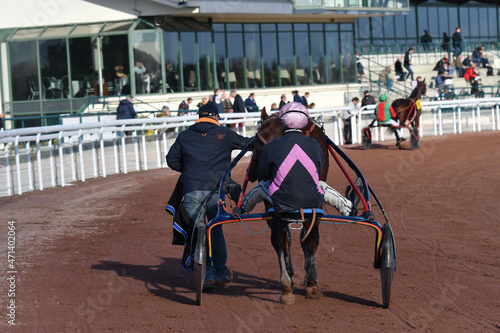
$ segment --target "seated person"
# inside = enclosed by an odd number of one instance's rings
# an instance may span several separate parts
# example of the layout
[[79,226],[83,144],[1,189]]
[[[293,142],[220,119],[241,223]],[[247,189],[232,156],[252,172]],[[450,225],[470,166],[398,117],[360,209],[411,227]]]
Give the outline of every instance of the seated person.
[[487,76],[492,76],[493,74],[493,68],[490,64],[489,60],[486,54],[483,54],[482,56],[481,63],[481,67],[482,67],[487,69]]
[[396,61],[395,64],[395,72],[397,76],[399,76],[398,80],[400,81],[404,81],[405,79],[405,72],[403,69],[402,63],[401,60],[401,56],[398,56]]
[[473,51],[472,56],[472,62],[474,62],[475,63],[478,68],[479,66],[481,61],[482,55],[482,51],[481,47],[478,47]]
[[464,59],[462,63],[464,70],[464,71],[471,67],[473,63],[472,60],[472,55],[469,55],[468,57]]
[[[391,104],[387,102],[387,97],[384,93],[379,98],[380,102],[375,109],[375,114],[378,124],[383,125],[399,126],[396,113]],[[401,142],[407,140],[402,137],[401,128],[396,126],[394,131],[397,141],[396,146],[399,147]]]
[[459,77],[463,77],[465,71],[464,66],[462,62],[462,55],[457,55],[459,56],[455,57],[454,64],[455,69],[456,69],[458,76]]
[[484,98],[485,93],[484,92],[481,87],[481,79],[477,79],[479,80],[474,80],[474,82],[472,84],[471,91],[471,95],[473,95],[477,98]]
[[445,80],[448,79],[444,72],[440,72],[436,77],[435,81],[436,89],[440,90],[444,90],[443,89],[445,85]]
[[481,79],[481,77],[477,71],[476,68],[476,64],[472,62],[472,66],[467,69],[464,74],[464,79],[472,85],[474,82]]
[[303,208],[320,208],[324,201],[337,208],[342,215],[348,215],[352,212],[356,212],[353,203],[325,183],[319,180],[319,175],[323,167],[323,150],[315,139],[303,135],[301,130],[309,123],[309,114],[307,110],[300,102],[287,103],[278,113],[282,123],[283,136],[270,141],[264,148],[261,153],[257,171],[260,181],[243,199],[241,209],[247,213],[252,210],[258,202],[265,200],[271,204],[278,213],[296,210]]

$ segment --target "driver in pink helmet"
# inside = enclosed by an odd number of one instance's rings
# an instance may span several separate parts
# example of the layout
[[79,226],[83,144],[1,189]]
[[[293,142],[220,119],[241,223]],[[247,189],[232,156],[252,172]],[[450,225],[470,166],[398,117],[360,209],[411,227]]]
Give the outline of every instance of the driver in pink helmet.
[[309,114],[306,108],[301,103],[293,102],[287,104],[280,110],[279,115],[282,125],[283,136],[270,141],[264,148],[261,154],[258,167],[258,178],[262,180],[243,198],[242,209],[247,212],[251,211],[259,201],[265,200],[271,203],[277,212],[284,212],[296,210],[302,208],[318,208],[322,205],[326,191],[329,200],[333,192],[339,196],[337,204],[333,204],[343,215],[349,215],[352,208],[352,203],[343,197],[336,191],[325,183],[319,180],[319,175],[323,167],[323,152],[321,146],[315,139],[302,135],[302,129],[309,123]]

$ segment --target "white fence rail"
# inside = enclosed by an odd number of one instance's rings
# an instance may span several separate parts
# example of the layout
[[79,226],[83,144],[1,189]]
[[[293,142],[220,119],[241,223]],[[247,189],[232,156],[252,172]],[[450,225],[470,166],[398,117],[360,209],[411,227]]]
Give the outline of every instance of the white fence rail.
[[[34,190],[42,190],[46,187],[66,186],[76,181],[84,181],[90,177],[105,177],[109,174],[121,173],[167,167],[164,157],[175,140],[177,133],[191,125],[197,118],[196,114],[187,116],[164,118],[144,118],[125,120],[112,120],[19,129],[0,132],[0,147],[3,151],[0,161],[0,196],[12,195]],[[500,121],[499,110],[500,98],[492,98],[421,103],[424,111],[421,120],[421,135],[439,135],[469,131],[500,130]],[[340,115],[347,107],[310,109],[311,116],[324,124],[326,134],[337,144],[343,145],[343,126]],[[260,113],[247,113],[245,114],[223,114],[221,121],[222,126],[233,126],[236,131],[245,136],[254,136],[260,120]],[[367,125],[373,118],[373,106],[361,108],[351,123],[354,143],[360,143],[361,128]],[[384,141],[384,131],[374,131],[373,141]]]

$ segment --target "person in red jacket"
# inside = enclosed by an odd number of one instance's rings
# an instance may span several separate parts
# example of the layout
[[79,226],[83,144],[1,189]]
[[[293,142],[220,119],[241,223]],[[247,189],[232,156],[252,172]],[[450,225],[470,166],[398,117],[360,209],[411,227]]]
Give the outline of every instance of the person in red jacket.
[[470,67],[465,71],[464,75],[464,79],[470,83],[471,83],[471,85],[475,82],[473,81],[477,81],[481,79],[481,77],[477,71],[476,70],[476,64],[474,63],[472,63]]

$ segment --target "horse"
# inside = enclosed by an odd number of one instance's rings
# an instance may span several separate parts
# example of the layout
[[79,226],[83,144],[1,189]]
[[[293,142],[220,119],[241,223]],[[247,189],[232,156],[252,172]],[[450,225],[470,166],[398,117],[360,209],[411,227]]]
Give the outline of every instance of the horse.
[[[418,146],[419,132],[419,120],[421,113],[421,109],[420,100],[422,96],[425,96],[426,92],[426,86],[425,81],[418,81],[416,86],[411,93],[408,99],[398,99],[394,101],[391,105],[395,112],[397,116],[400,127],[409,127],[411,124],[411,133],[416,143],[417,148]],[[395,129],[393,127],[389,127],[390,131],[394,132]]]
[[[295,300],[293,293],[293,283],[292,278],[294,274],[290,251],[291,243],[291,235],[288,226],[289,222],[285,221],[276,215],[268,221],[271,231],[271,242],[278,256],[280,267],[280,280],[282,291],[280,302],[287,305],[294,304]],[[301,246],[303,250],[305,258],[305,265],[306,275],[304,279],[304,285],[306,289],[306,294],[308,298],[314,298],[319,296],[320,292],[317,283],[317,275],[315,261],[315,254],[318,248],[319,242],[319,233],[318,228],[319,222],[315,213],[312,218],[303,219],[303,227],[301,230]],[[253,181],[257,180],[256,173],[259,158],[262,150],[267,143],[273,139],[281,136],[282,126],[281,122],[276,113],[268,117],[265,107],[261,112],[261,118],[262,122],[257,134],[257,138],[254,143],[252,168],[249,171],[249,180]],[[326,136],[322,128],[310,119],[309,122],[303,130],[303,134],[317,140],[323,149],[324,161],[324,165],[319,177],[320,180],[326,181],[329,164],[329,155]],[[267,212],[271,207],[270,202],[265,202]]]

